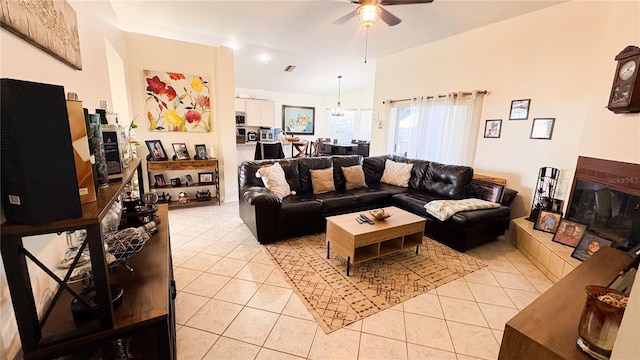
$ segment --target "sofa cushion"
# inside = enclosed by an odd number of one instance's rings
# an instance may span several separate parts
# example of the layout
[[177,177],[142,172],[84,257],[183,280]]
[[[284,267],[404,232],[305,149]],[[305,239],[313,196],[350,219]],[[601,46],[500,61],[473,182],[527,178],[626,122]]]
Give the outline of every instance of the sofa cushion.
[[325,169],[310,170],[312,186],[314,194],[320,194],[333,191],[335,190],[335,187],[333,177],[333,166]]
[[439,220],[444,221],[448,219],[456,213],[464,211],[469,211],[483,209],[491,209],[500,207],[499,203],[484,200],[475,198],[468,198],[470,199],[454,200],[434,200],[424,205],[425,210],[431,215]]
[[380,182],[403,187],[408,187],[409,181],[413,167],[413,164],[403,163],[399,163],[389,160],[385,160],[385,168],[382,176]]
[[261,167],[256,174],[260,176],[266,188],[273,192],[277,197],[281,199],[291,194],[290,186],[287,182],[284,171],[279,163],[276,163],[270,166]]
[[358,198],[351,193],[345,190],[339,190],[315,195],[316,200],[322,204],[324,215],[332,215],[356,211],[358,206]]
[[453,165],[446,165],[433,162],[429,162],[429,166],[420,190],[429,193],[433,193],[451,199],[462,199],[466,197],[467,193],[467,189],[472,180],[473,175],[473,171],[472,167]]
[[348,192],[356,197],[357,199],[358,208],[376,208],[385,206],[389,204],[391,200],[392,193],[388,191],[382,189],[378,187],[373,188],[369,187],[364,187],[356,189],[348,190]]
[[398,207],[411,212],[415,214],[419,214],[426,217],[428,215],[424,208],[424,205],[429,202],[435,200],[439,200],[445,198],[435,194],[427,193],[420,192],[415,190],[410,189],[404,193],[394,194],[391,199],[391,204]]
[[365,180],[368,186],[380,183],[380,180],[384,171],[385,161],[391,157],[385,155],[385,156],[368,157],[364,159],[363,164],[363,170],[365,174]]
[[310,194],[294,194],[296,195],[291,195],[283,199],[280,211],[278,211],[277,218],[281,220],[287,220],[292,221],[299,220],[303,222],[306,218],[319,216],[323,216],[322,204],[320,202],[316,201],[314,196]]
[[293,159],[287,159],[283,160],[264,160],[246,161],[241,164],[238,175],[239,183],[242,187],[264,186],[263,180],[255,175],[261,167],[270,166],[277,162],[279,163],[284,171],[286,178],[291,190],[300,191],[300,176],[298,170],[297,160]]
[[328,168],[333,166],[333,161],[331,157],[303,157],[297,159],[299,171],[300,187],[300,192],[305,192],[312,193],[313,190],[310,171],[312,169],[323,169]]
[[402,156],[394,155],[392,160],[399,163],[408,163],[413,165],[409,182],[409,187],[415,189],[420,189],[423,180],[428,169],[429,161],[417,159],[410,159]]
[[331,157],[334,169],[334,181],[336,189],[345,189],[346,184],[346,180],[342,170],[342,168],[347,167],[358,165],[362,165],[363,156],[358,155],[335,155]]
[[345,188],[347,190],[357,189],[359,188],[366,187],[365,179],[363,170],[361,165],[356,165],[348,167],[342,167],[342,172],[346,181]]

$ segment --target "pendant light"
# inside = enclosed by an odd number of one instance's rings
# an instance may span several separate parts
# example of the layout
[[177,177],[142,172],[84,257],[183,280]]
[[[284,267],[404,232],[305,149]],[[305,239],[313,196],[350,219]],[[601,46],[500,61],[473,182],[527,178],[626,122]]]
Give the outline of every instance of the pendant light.
[[340,87],[342,75],[338,76],[339,85],[338,88],[338,96],[337,107],[331,110],[331,116],[344,116],[344,111],[341,107],[340,96]]

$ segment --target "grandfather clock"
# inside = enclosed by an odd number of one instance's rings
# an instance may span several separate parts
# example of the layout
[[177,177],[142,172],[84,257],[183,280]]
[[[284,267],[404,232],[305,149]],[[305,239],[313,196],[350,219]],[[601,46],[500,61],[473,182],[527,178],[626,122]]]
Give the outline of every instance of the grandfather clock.
[[607,108],[615,113],[633,113],[640,112],[640,77],[638,74],[640,71],[640,47],[630,45],[620,52],[615,58],[618,62],[614,78]]

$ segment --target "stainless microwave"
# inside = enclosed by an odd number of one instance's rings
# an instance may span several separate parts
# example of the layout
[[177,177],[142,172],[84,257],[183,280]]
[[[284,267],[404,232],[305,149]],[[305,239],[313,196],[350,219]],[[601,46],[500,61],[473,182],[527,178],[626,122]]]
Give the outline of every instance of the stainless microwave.
[[235,115],[235,122],[236,126],[245,126],[246,124],[246,113],[242,112],[236,112]]

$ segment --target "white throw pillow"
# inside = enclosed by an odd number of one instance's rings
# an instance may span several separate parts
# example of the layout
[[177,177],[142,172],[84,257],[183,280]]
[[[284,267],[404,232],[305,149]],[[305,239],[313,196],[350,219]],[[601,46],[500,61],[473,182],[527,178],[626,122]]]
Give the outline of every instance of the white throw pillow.
[[263,167],[258,169],[257,174],[262,180],[266,188],[273,192],[278,198],[282,199],[287,196],[291,194],[290,187],[286,180],[285,173],[283,169],[279,163],[275,163],[274,165]]
[[413,167],[413,164],[407,163],[400,163],[389,160],[385,160],[385,168],[382,176],[380,182],[403,187],[408,187],[408,185]]
[[335,191],[335,186],[333,178],[333,167],[317,170],[310,170],[313,193],[316,194],[327,193],[325,192]]

